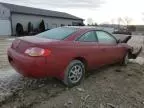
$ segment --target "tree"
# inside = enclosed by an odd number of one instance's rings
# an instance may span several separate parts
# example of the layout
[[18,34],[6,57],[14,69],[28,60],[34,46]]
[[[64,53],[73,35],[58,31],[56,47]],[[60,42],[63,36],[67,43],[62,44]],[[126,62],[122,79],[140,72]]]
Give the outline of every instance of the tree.
[[97,26],[99,25],[95,22],[94,22],[92,18],[88,18],[87,21],[87,25],[90,26]]
[[143,22],[144,20],[144,11],[142,14],[143,17],[142,18]]
[[120,16],[117,20],[118,22],[119,27],[122,23],[123,21],[123,20]]
[[33,26],[31,22],[29,22],[28,25],[28,32],[29,34],[32,30],[33,32]]
[[22,24],[18,23],[17,22],[16,29],[16,35],[20,36],[24,34],[24,32]]
[[44,32],[45,30],[45,26],[44,21],[43,19],[39,25],[39,28],[40,32]]
[[90,25],[89,23],[88,26],[98,26],[98,24],[97,23],[93,23]]
[[120,26],[125,24],[125,23],[124,19],[120,17],[117,19],[118,25],[118,29],[124,28],[122,27],[124,26]]
[[132,19],[128,17],[125,17],[124,20],[128,28],[129,23],[130,24],[132,20]]
[[34,28],[33,25],[34,24],[31,24],[31,28],[32,32]]
[[93,26],[98,26],[98,24],[96,22],[91,25]]
[[93,23],[93,19],[92,18],[88,18],[87,21],[87,25],[92,25]]

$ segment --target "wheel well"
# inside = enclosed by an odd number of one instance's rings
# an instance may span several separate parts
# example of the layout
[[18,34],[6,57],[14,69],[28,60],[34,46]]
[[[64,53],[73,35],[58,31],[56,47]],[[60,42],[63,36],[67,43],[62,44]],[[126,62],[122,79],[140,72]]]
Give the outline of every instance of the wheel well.
[[87,60],[83,57],[75,57],[74,60],[78,60],[82,62],[83,64],[84,62],[85,68],[87,71],[87,67],[88,65]]

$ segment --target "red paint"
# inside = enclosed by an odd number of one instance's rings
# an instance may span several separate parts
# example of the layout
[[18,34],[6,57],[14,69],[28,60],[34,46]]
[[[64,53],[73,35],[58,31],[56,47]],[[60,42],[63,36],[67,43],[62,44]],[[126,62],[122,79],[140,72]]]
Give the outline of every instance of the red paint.
[[[62,80],[64,76],[64,72],[66,68],[71,61],[72,60],[78,57],[80,57],[86,60],[88,69],[94,69],[102,66],[107,64],[111,64],[122,60],[127,51],[129,47],[127,44],[108,45],[104,44],[100,44],[96,42],[82,42],[74,41],[75,39],[87,31],[89,30],[87,29],[80,29],[79,31],[75,33],[63,40],[54,40],[42,38],[34,37],[36,36],[20,38],[14,41],[12,45],[8,50],[8,56],[10,64],[13,66],[16,71],[24,75],[24,76],[31,77],[40,78],[49,76],[52,77],[56,77]],[[25,51],[29,48],[31,48],[34,47],[45,49],[45,53],[44,54],[45,56],[32,57],[25,54]]]

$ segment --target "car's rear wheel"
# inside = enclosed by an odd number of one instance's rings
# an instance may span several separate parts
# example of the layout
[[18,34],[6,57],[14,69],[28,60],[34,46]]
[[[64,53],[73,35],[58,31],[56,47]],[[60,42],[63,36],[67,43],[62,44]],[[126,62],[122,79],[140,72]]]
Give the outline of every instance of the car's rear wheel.
[[63,79],[64,84],[70,87],[80,84],[81,81],[83,80],[85,72],[85,67],[83,63],[81,61],[77,60],[72,60],[74,61],[71,61],[69,65],[67,67],[65,71],[64,81]]

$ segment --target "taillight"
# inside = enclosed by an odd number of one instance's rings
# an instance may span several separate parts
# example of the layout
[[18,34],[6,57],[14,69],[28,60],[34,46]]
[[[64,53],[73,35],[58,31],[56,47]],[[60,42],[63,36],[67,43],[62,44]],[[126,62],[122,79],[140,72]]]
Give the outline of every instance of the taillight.
[[25,55],[26,54],[30,56],[49,56],[51,52],[49,49],[38,48],[36,47],[31,47],[33,48],[29,48],[25,51]]

